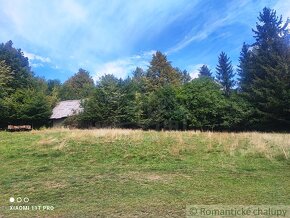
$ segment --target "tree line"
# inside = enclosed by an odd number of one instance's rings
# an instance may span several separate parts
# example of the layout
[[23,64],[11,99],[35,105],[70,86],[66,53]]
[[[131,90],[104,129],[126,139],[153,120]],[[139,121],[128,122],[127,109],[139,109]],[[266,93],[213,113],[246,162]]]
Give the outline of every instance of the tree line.
[[49,125],[49,118],[55,105],[62,100],[82,99],[83,113],[66,119],[66,124],[81,127],[93,126],[100,127],[114,127],[152,129],[178,129],[225,130],[240,131],[244,130],[285,131],[290,130],[290,37],[288,25],[288,19],[284,24],[281,16],[277,16],[275,11],[269,8],[264,8],[260,13],[253,34],[254,44],[243,44],[240,54],[238,70],[234,70],[229,56],[224,52],[220,53],[215,70],[210,70],[206,64],[199,69],[199,78],[192,79],[187,71],[174,67],[163,52],[158,51],[153,55],[147,70],[137,67],[127,79],[121,79],[109,74],[101,77],[95,84],[88,71],[81,69],[73,76],[62,84],[59,80],[47,80],[35,76],[30,67],[28,60],[20,49],[14,48],[12,41],[0,44],[0,128],[10,124],[31,124],[35,127]]

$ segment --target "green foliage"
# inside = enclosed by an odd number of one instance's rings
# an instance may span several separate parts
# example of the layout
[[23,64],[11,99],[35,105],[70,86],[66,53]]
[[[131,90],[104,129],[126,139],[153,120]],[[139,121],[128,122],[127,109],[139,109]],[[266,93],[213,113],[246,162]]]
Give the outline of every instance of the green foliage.
[[25,56],[24,58],[23,52],[19,49],[14,49],[12,41],[8,41],[8,42],[0,44],[0,61],[4,60],[6,65],[10,67],[12,72],[13,72],[13,78],[14,79],[9,82],[9,86],[14,90],[18,88],[24,88],[33,87],[33,73],[30,68],[28,60]]
[[47,97],[41,92],[30,89],[23,90],[19,89],[17,91],[8,97],[3,98],[2,106],[5,110],[5,114],[1,116],[6,118],[5,122],[12,124],[30,124],[35,127],[39,127],[47,123],[49,118],[51,114],[51,109]]
[[1,61],[0,62],[0,98],[6,95],[9,91],[13,90],[12,89],[9,85],[13,79],[13,73],[10,66],[6,65],[4,60],[3,60]]
[[223,52],[219,55],[215,82],[209,69],[205,64],[199,69],[199,79],[191,80],[189,73],[174,66],[167,60],[167,56],[159,51],[154,54],[146,71],[138,67],[132,72],[132,76],[124,80],[111,75],[105,75],[98,82],[96,86],[88,71],[81,69],[73,76],[62,84],[59,80],[46,80],[42,78],[35,77],[30,69],[28,59],[24,57],[21,50],[13,48],[11,41],[0,45],[0,127],[8,123],[31,123],[35,125],[45,124],[53,107],[61,100],[83,99],[84,112],[79,116],[70,117],[67,121],[67,125],[75,127],[82,127],[86,124],[91,123],[97,126],[154,129],[189,129],[242,130],[290,130],[290,45],[289,22],[283,24],[282,17],[276,16],[276,12],[266,7],[259,15],[257,24],[254,33],[255,43],[252,45],[244,43],[240,54],[238,70],[239,80],[238,87],[236,88],[235,74],[229,57]]
[[161,129],[177,129],[181,128],[180,124],[181,125],[184,118],[184,115],[180,109],[180,106],[176,94],[177,94],[175,89],[172,85],[168,85],[158,89],[155,93],[150,93],[148,96],[147,108],[146,109],[147,118],[145,122],[147,128]]
[[226,104],[223,110],[223,112],[221,128],[222,129],[229,130],[227,129],[236,130],[252,130],[254,129],[252,125],[256,122],[254,114],[254,110],[252,105],[245,99],[243,95],[234,92],[227,98],[226,99]]
[[223,52],[219,55],[218,60],[218,64],[216,68],[217,72],[216,73],[216,78],[217,80],[221,85],[226,96],[229,96],[231,91],[232,90],[234,85],[235,85],[233,68],[230,60],[228,56]]
[[55,79],[53,80],[48,80],[47,83],[47,93],[48,95],[51,94],[56,90],[60,90],[61,88],[61,84],[60,80]]
[[203,77],[207,77],[212,78],[212,74],[210,70],[207,66],[208,65],[203,65],[199,70],[199,78]]
[[80,68],[78,72],[64,83],[60,91],[60,98],[63,100],[75,100],[87,98],[92,92],[94,88],[94,82],[93,80],[89,74],[89,72],[85,70]]
[[251,69],[252,61],[253,61],[251,57],[252,56],[252,52],[249,51],[249,45],[248,45],[245,43],[243,43],[242,49],[240,53],[238,70],[239,80],[240,91],[247,91],[248,88],[250,84],[253,79],[253,70]]
[[185,85],[181,90],[178,97],[180,100],[181,104],[186,110],[186,116],[188,125],[190,128],[201,129],[213,129],[221,127],[223,122],[222,118],[224,114],[224,110],[226,106],[226,100],[223,95],[218,84],[209,78],[198,78]]
[[165,86],[166,85],[179,85],[181,82],[181,75],[173,68],[171,64],[167,59],[166,55],[162,54],[159,50],[153,56],[151,61],[146,75],[147,81],[147,87],[148,91],[154,91],[161,87]]
[[114,127],[119,125],[122,118],[123,113],[122,103],[123,95],[122,91],[120,87],[120,82],[117,78],[112,75],[106,75],[102,76],[93,94],[89,99],[85,101],[84,106],[84,113],[80,116],[82,116],[82,120],[87,121],[91,121],[97,125],[106,126],[112,126]]
[[251,104],[255,107],[255,118],[256,120],[255,127],[261,129],[281,129],[290,128],[290,70],[290,49],[288,23],[282,26],[282,17],[276,16],[276,12],[268,8],[264,8],[262,14],[261,12],[258,18],[259,22],[256,26],[256,30],[253,30],[256,41],[253,50],[245,52],[245,47],[242,51],[243,57],[240,61],[241,70],[241,87],[244,92],[243,93]]
[[175,68],[176,72],[180,75],[181,80],[181,84],[184,84],[190,82],[192,78],[191,77],[189,73],[185,70],[182,71],[181,69],[177,68]]

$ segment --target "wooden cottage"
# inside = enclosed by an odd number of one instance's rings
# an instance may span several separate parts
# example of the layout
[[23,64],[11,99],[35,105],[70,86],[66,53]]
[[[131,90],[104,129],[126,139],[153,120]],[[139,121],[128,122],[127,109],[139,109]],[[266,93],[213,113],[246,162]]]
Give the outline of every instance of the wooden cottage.
[[58,127],[63,126],[63,121],[64,123],[65,119],[71,116],[78,114],[83,111],[83,108],[81,106],[81,100],[68,100],[66,101],[62,101],[57,104],[53,110],[53,112],[50,118],[52,121],[53,128],[54,127]]

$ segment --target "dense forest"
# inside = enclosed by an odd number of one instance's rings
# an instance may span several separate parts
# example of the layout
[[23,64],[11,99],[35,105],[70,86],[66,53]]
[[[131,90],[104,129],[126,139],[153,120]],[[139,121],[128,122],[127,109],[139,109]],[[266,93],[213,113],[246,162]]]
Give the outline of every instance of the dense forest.
[[28,60],[20,49],[14,48],[12,41],[0,44],[0,128],[5,128],[9,124],[31,124],[35,128],[43,126],[49,126],[49,118],[55,105],[62,100],[82,99],[84,112],[67,120],[67,125],[72,125],[78,127],[86,127],[90,125],[97,127],[114,127],[152,129],[176,129],[183,130],[190,129],[213,130],[242,131],[248,130],[271,131],[290,131],[290,47],[289,20],[283,22],[282,17],[277,16],[275,11],[265,7],[259,15],[253,34],[252,44],[244,43],[241,47],[238,70],[236,72],[227,53],[223,52],[217,57],[217,65],[215,69],[210,69],[205,65],[200,68],[198,78],[192,79],[187,71],[174,67],[164,54],[158,51],[154,54],[146,70],[137,67],[130,77],[121,80],[113,75],[106,75],[102,77],[95,83],[87,70],[81,69],[74,75],[62,84],[59,80],[47,80],[37,77],[32,71]]

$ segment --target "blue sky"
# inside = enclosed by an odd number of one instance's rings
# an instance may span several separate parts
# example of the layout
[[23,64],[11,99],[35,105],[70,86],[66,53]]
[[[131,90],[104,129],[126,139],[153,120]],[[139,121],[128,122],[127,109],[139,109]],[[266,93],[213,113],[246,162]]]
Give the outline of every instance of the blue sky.
[[238,64],[238,57],[243,42],[253,43],[251,28],[255,27],[259,11],[265,6],[275,9],[278,15],[282,14],[284,19],[290,16],[290,0],[284,0],[136,0],[20,0],[0,0],[0,41],[5,42],[11,39],[17,48],[21,48],[30,61],[32,68],[36,75],[50,79],[59,79],[63,81],[77,72],[80,67],[89,71],[95,80],[103,75],[110,73],[123,78],[130,74],[138,65],[146,69],[154,51],[159,50],[167,54],[168,58],[174,66],[187,70],[193,77],[197,76],[197,71],[201,65],[207,64],[213,71],[217,63],[217,56],[222,50],[230,56],[234,66]]

